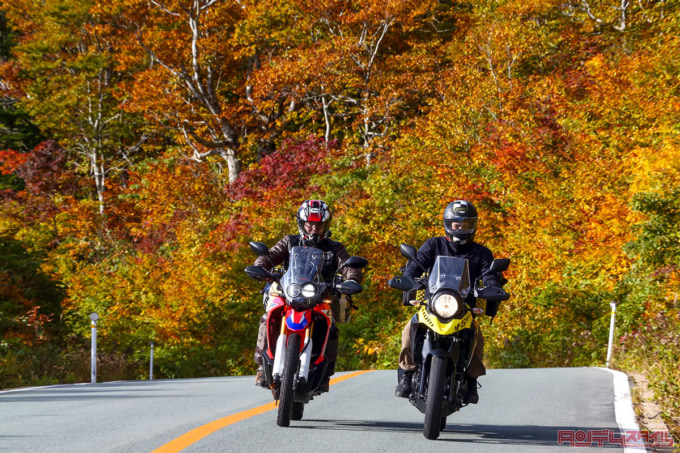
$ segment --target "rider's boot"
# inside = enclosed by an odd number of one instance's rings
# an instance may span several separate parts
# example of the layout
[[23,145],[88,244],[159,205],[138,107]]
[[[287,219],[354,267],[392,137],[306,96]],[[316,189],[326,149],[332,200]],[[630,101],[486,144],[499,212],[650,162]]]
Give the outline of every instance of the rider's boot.
[[479,400],[477,389],[477,378],[467,377],[467,390],[466,394],[464,398],[465,402],[469,404],[477,404]]
[[258,386],[267,388],[267,384],[264,370],[262,366],[259,366],[257,370],[256,378],[256,382],[254,383]]
[[395,396],[404,398],[408,398],[411,392],[411,386],[413,371],[408,371],[398,368],[398,384],[395,390]]
[[319,389],[320,392],[329,392],[330,380],[329,376],[328,378],[327,376],[324,381],[320,384]]

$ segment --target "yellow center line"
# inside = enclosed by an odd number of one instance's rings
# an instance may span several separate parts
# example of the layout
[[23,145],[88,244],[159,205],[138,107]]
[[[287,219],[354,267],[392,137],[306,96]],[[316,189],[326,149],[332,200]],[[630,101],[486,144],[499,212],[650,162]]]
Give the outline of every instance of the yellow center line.
[[[153,451],[152,453],[175,453],[180,451],[195,443],[205,437],[227,426],[271,410],[276,407],[275,402],[271,402],[254,408],[225,417],[206,424],[192,430]],[[329,385],[333,385],[368,372],[372,370],[363,370],[332,378]]]

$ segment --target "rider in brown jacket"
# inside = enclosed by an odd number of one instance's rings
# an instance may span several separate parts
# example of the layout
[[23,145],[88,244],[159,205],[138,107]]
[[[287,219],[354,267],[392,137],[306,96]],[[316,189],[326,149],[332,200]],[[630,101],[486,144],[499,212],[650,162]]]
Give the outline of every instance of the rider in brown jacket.
[[[287,268],[290,249],[295,246],[308,246],[317,248],[324,252],[324,261],[322,265],[322,277],[327,282],[332,282],[338,270],[346,280],[354,280],[361,284],[363,278],[361,269],[343,267],[343,263],[350,257],[344,246],[339,242],[330,239],[331,233],[329,229],[331,214],[329,207],[325,202],[318,200],[306,200],[301,205],[296,215],[299,234],[285,236],[269,249],[269,255],[259,256],[253,264],[269,270],[282,263]],[[330,376],[334,374],[337,356],[338,338],[338,330],[334,320],[331,327],[326,352],[326,356],[329,362],[327,378],[320,389],[327,392]],[[262,354],[265,348],[266,332],[266,314],[261,317],[255,354],[255,360],[259,365],[256,378],[256,385],[265,387],[266,383],[262,366]]]

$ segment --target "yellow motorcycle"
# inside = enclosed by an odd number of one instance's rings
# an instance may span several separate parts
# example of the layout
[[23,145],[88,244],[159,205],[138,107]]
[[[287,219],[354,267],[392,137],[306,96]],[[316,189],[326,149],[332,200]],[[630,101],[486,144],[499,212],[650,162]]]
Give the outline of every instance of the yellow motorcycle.
[[[423,435],[429,439],[436,439],[445,427],[447,416],[467,405],[464,399],[467,389],[466,371],[470,363],[475,344],[475,331],[477,327],[477,316],[484,314],[494,316],[500,301],[509,299],[509,295],[500,287],[483,287],[482,276],[507,270],[510,259],[495,259],[489,269],[475,282],[470,281],[469,265],[466,259],[449,256],[438,256],[428,274],[423,278],[396,277],[387,281],[390,287],[407,292],[424,292],[428,297],[419,302],[420,308],[414,317],[411,349],[417,368],[413,374],[409,402],[425,415]],[[403,243],[400,249],[402,255],[410,260],[416,260],[417,253],[415,248]],[[468,306],[465,301],[471,290],[479,300],[475,307]]]

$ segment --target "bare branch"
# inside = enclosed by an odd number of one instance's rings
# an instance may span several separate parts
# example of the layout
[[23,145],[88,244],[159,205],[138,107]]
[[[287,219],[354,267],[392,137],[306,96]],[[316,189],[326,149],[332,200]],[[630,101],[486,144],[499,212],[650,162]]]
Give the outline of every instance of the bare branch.
[[620,9],[620,18],[619,25],[612,27],[616,30],[622,32],[626,29],[627,25],[627,11],[630,5],[630,0],[621,0],[621,6],[615,9]]
[[174,12],[169,9],[163,4],[157,1],[153,0],[151,0],[150,3],[155,6],[159,8],[162,11],[168,14],[176,17],[180,17],[180,15],[179,14]]
[[582,0],[581,2],[583,7],[583,11],[593,20],[597,23],[600,24],[604,24],[604,21],[603,21],[597,17],[592,13],[590,5],[587,0]]

